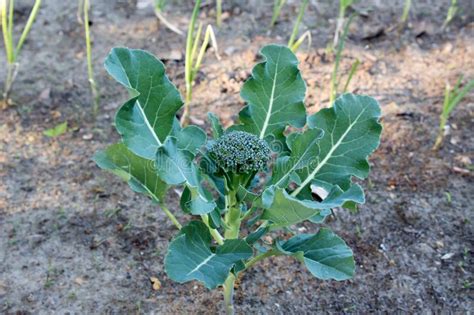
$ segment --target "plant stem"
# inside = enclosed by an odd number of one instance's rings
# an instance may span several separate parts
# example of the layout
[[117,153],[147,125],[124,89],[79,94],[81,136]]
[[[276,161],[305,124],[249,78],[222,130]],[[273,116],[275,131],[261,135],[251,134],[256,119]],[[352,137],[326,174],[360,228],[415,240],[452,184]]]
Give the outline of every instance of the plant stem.
[[233,304],[233,298],[235,279],[235,277],[231,272],[224,283],[223,288],[224,301],[226,313],[227,315],[231,315],[235,314],[235,312]]
[[251,259],[245,263],[245,269],[247,269],[251,267],[256,263],[266,258],[271,256],[278,255],[278,252],[275,250],[273,249],[266,252],[256,256]]
[[41,5],[41,0],[36,0],[28,19],[25,27],[22,33],[15,50],[15,56],[18,56],[20,52],[24,42],[26,39],[29,33],[38,13],[39,9]]
[[219,245],[223,245],[224,243],[224,239],[218,231],[210,226],[209,222],[209,218],[207,214],[201,216],[202,220],[208,228],[211,235],[214,239]]
[[182,226],[177,219],[165,205],[163,202],[160,202],[159,204],[161,209],[163,210],[168,217],[179,230],[183,227]]
[[235,206],[231,206],[225,218],[226,220],[226,224],[227,224],[229,228],[225,231],[225,235],[224,233],[226,239],[234,239],[238,238],[240,230],[241,220],[240,216],[241,212],[239,208]]

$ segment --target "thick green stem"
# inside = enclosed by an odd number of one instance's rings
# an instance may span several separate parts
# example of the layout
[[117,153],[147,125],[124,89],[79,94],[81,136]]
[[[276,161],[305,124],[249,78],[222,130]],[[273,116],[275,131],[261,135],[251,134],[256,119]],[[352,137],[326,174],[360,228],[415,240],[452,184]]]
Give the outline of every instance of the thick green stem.
[[241,212],[238,206],[231,206],[227,214],[226,215],[226,224],[228,225],[228,229],[225,232],[225,238],[228,239],[234,239],[238,238],[240,229],[241,221]]
[[223,286],[224,301],[226,313],[227,315],[231,315],[235,314],[235,312],[233,304],[233,297],[235,280],[235,276],[231,273],[230,273],[225,282]]

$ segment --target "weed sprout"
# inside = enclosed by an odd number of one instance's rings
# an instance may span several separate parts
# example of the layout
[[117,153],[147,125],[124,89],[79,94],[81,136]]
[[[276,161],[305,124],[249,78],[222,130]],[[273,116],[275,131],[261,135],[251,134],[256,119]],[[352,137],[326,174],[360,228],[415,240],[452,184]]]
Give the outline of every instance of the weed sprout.
[[41,0],[36,0],[30,13],[26,24],[15,48],[14,45],[13,35],[14,15],[13,17],[14,9],[14,0],[0,0],[0,18],[4,43],[7,59],[7,75],[5,81],[3,96],[4,101],[7,105],[9,101],[9,95],[19,67],[18,57],[25,41],[28,36],[32,26],[35,20],[41,5]]
[[449,84],[446,85],[445,91],[445,95],[443,105],[442,112],[440,116],[440,121],[438,134],[434,145],[432,149],[437,151],[441,146],[444,138],[444,134],[449,116],[454,109],[462,100],[468,92],[474,88],[474,79],[469,81],[461,90],[460,88],[462,81],[462,75],[458,80],[452,90]]
[[[339,89],[341,77],[338,77],[340,62],[345,43],[350,25],[354,17],[354,14],[352,14],[347,21],[337,47],[335,60],[333,70],[331,77],[330,88],[330,103],[332,104],[336,98]],[[360,63],[361,62],[357,59],[352,65],[342,92],[345,93]]]
[[337,49],[335,48],[338,47],[339,42],[339,38],[343,32],[345,19],[345,15],[347,8],[348,8],[352,5],[353,1],[354,0],[339,0],[339,13],[337,21],[336,29],[334,37],[333,45],[333,49]]
[[203,26],[201,21],[195,33],[195,28],[196,22],[199,11],[201,0],[197,0],[195,4],[190,22],[188,28],[185,59],[185,87],[186,91],[184,109],[181,120],[182,125],[185,126],[189,123],[190,110],[189,109],[192,98],[192,88],[195,77],[200,68],[207,47],[210,42],[214,49],[217,59],[220,59],[218,52],[217,43],[213,29],[211,25],[207,26],[201,46],[198,52]]
[[288,43],[288,47],[294,52],[296,52],[300,46],[304,41],[306,38],[308,41],[308,47],[312,46],[311,45],[311,35],[310,31],[306,31],[298,40],[296,40],[301,22],[305,12],[308,5],[309,0],[303,0],[300,7],[298,16],[297,17],[293,30]]
[[92,53],[91,44],[89,16],[90,5],[89,0],[83,0],[83,5],[84,27],[86,46],[87,63],[88,75],[88,80],[90,85],[93,102],[93,113],[94,117],[96,116],[99,108],[100,97],[94,77],[94,73],[92,61]]
[[155,14],[161,23],[162,23],[169,29],[175,33],[181,36],[185,35],[184,34],[179,28],[167,20],[163,13],[165,7],[167,3],[167,0],[155,0],[155,4],[154,9]]
[[442,27],[442,29],[446,28],[449,23],[453,20],[458,11],[458,9],[457,0],[451,0],[451,3],[447,13],[447,15]]
[[271,29],[274,26],[277,20],[281,13],[281,10],[284,5],[286,2],[286,0],[274,0],[273,11],[272,17],[270,25]]

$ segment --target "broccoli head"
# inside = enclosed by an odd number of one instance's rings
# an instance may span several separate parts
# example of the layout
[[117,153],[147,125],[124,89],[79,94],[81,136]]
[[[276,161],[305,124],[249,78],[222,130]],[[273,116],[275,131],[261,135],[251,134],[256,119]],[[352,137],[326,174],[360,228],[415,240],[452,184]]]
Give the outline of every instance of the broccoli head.
[[243,131],[234,131],[225,134],[210,145],[209,149],[209,153],[213,160],[225,171],[240,174],[246,174],[264,170],[270,158],[271,151],[267,143],[254,135]]

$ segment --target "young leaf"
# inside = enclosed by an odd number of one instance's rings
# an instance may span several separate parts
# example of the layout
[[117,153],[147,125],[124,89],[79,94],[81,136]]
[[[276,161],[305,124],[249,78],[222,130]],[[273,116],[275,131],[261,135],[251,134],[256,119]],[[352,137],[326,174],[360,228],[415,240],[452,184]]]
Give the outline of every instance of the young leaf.
[[211,242],[211,235],[207,227],[203,222],[193,221],[183,228],[170,244],[165,260],[165,270],[169,277],[175,281],[182,283],[194,280],[198,280],[204,283],[207,288],[212,289],[219,285],[223,284],[234,264],[241,260],[250,258],[253,253],[252,249],[244,240],[234,239],[225,241],[223,245],[216,246],[215,251],[210,250]]
[[333,279],[339,281],[349,279],[353,277],[355,266],[352,250],[348,247],[344,241],[330,230],[326,228],[321,228],[317,234],[303,234],[295,236],[285,242],[277,244],[278,249],[285,254],[293,256],[304,263],[310,272],[316,277],[323,280]]
[[132,97],[118,111],[116,117],[116,128],[122,136],[124,144],[135,154],[148,159],[154,159],[156,150],[165,140],[172,130],[176,113],[183,104],[179,91],[166,77],[164,64],[154,56],[145,51],[125,48],[113,48],[105,62],[105,68],[111,76],[128,89]]
[[291,195],[297,196],[303,189],[308,187],[315,179],[341,186],[344,190],[349,188],[352,175],[361,178],[367,178],[369,171],[369,166],[367,158],[378,146],[382,129],[379,119],[381,114],[379,105],[376,100],[370,97],[350,94],[344,94],[337,99],[333,107],[322,110],[308,118],[308,125],[311,129],[316,127],[323,130],[324,134],[319,143],[320,152],[315,161],[310,167],[301,169],[298,173],[302,183]]
[[309,129],[302,133],[294,133],[289,136],[287,140],[287,144],[291,151],[291,156],[282,156],[277,160],[275,169],[273,173],[272,180],[273,185],[278,187],[285,188],[295,171],[307,166],[312,162],[315,161],[319,153],[319,141],[322,137],[324,133],[321,129],[316,128],[312,129]]
[[68,125],[67,121],[62,123],[61,123],[50,129],[44,130],[43,133],[45,136],[50,137],[57,137],[63,134],[67,131]]
[[156,201],[159,201],[163,199],[168,187],[157,175],[155,169],[154,161],[145,159],[134,154],[122,143],[118,143],[109,146],[108,148],[102,151],[98,151],[94,156],[93,159],[100,168],[110,171],[125,180],[133,190],[140,193],[144,193]]
[[206,214],[214,210],[216,206],[215,202],[213,201],[209,192],[201,186],[202,176],[200,171],[193,161],[195,155],[187,150],[180,148],[176,138],[172,137],[168,137],[162,146],[157,149],[156,160],[157,172],[162,180],[171,185],[185,184],[189,191],[190,197],[186,207],[191,213],[197,215]]
[[208,114],[208,118],[211,123],[212,133],[213,138],[216,139],[220,137],[224,134],[224,131],[219,119],[214,113],[210,112]]
[[[272,227],[278,227],[287,226],[298,223],[311,218],[317,215],[325,217],[330,214],[330,211],[322,211],[341,206],[347,201],[351,201],[359,203],[364,203],[364,194],[360,185],[354,184],[346,192],[335,185],[326,198],[322,202],[318,202],[309,200],[300,200],[289,195],[284,189],[278,188],[275,189],[271,206],[264,210],[262,218],[273,222]],[[273,186],[265,191],[271,193]],[[267,200],[266,203],[268,204],[271,202]],[[266,198],[272,198],[268,196]]]
[[196,126],[188,126],[173,133],[177,140],[177,146],[182,150],[186,150],[194,154],[196,153],[196,151],[206,143],[207,137],[206,133],[200,128]]
[[305,124],[306,118],[305,106],[303,102],[305,97],[306,87],[305,83],[301,77],[298,67],[298,60],[291,50],[287,47],[274,45],[267,45],[260,51],[265,60],[254,67],[252,72],[252,76],[244,85],[241,91],[241,97],[249,104],[243,108],[239,115],[242,125],[234,127],[257,135],[262,139],[271,134],[274,134],[286,126],[291,125],[297,127],[301,127]]

